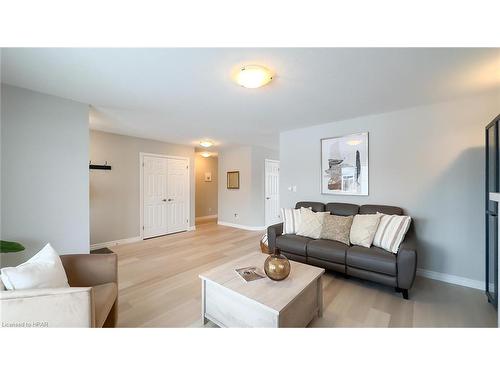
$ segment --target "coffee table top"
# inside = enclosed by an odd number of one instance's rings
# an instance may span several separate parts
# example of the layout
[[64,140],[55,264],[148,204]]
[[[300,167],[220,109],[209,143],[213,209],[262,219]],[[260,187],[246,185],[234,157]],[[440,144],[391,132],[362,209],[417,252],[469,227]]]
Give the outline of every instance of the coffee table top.
[[266,277],[255,281],[246,282],[236,273],[235,269],[253,266],[260,268],[263,272],[264,263],[268,255],[256,252],[242,257],[219,266],[212,269],[199,275],[201,279],[207,280],[220,285],[239,294],[249,298],[269,308],[278,312],[283,310],[298,295],[309,285],[317,279],[324,273],[324,269],[317,267],[297,262],[291,261],[291,269],[290,274],[285,280],[279,281],[274,281]]

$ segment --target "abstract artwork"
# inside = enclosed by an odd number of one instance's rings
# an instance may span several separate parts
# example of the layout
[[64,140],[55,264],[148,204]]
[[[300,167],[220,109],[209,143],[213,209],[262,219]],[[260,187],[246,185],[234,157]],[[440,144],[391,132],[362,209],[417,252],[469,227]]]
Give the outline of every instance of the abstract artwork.
[[345,136],[321,139],[321,194],[327,194],[358,195],[368,195],[368,132],[364,132]]

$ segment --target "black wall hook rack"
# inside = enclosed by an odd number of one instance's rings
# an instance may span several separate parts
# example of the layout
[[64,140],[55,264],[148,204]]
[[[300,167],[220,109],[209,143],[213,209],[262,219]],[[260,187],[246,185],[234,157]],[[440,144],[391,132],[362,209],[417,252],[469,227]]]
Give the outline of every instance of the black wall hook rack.
[[100,165],[89,163],[89,169],[107,170],[111,170],[111,166],[109,165],[107,165],[107,160],[104,165]]

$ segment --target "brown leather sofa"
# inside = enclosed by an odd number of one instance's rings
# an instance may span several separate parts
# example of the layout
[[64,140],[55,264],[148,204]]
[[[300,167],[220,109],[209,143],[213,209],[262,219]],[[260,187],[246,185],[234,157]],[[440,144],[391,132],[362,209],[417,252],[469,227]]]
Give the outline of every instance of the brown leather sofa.
[[[415,278],[417,266],[417,253],[414,241],[412,224],[397,254],[392,253],[374,246],[368,248],[357,246],[348,246],[340,242],[321,239],[317,240],[301,236],[289,234],[283,234],[283,222],[267,228],[268,236],[269,250],[273,251],[277,248],[289,259],[317,266],[342,273],[347,277],[352,276],[395,287],[397,292],[402,292],[404,298],[408,300],[408,291],[412,286]],[[399,207],[379,205],[358,205],[342,203],[331,203],[325,204],[318,202],[298,202],[295,208],[306,207],[311,207],[314,212],[329,212],[335,215],[346,216],[360,214],[373,214],[378,212],[386,214],[392,214],[403,215],[403,210]]]
[[0,320],[3,327],[29,327],[33,326],[46,327],[115,327],[117,323],[118,299],[117,258],[116,254],[76,254],[72,255],[61,255],[61,259],[70,287],[14,290],[6,290],[0,282]]

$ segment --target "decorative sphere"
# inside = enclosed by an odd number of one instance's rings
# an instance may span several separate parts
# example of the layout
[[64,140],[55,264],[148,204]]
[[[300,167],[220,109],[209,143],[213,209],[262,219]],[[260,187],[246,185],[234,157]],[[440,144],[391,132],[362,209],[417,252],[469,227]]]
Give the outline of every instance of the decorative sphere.
[[279,281],[283,280],[288,277],[291,268],[290,263],[287,258],[283,255],[277,253],[269,256],[265,261],[264,270],[267,276],[272,280]]

